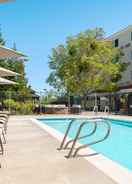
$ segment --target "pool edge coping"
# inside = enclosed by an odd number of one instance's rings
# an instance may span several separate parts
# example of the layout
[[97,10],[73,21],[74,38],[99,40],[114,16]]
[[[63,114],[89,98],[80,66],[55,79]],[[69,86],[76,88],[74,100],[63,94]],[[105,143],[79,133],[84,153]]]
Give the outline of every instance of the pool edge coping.
[[[120,184],[131,184],[132,182],[132,172],[126,168],[111,160],[105,156],[101,155],[103,154],[98,154],[98,155],[91,157],[82,157],[88,161],[98,169],[103,172],[106,176],[110,177],[114,181]],[[38,120],[34,118],[30,118],[31,121],[43,129],[47,132],[53,137],[55,138],[60,142],[61,142],[64,135],[64,134],[45,124],[43,124]],[[89,153],[87,152],[94,153],[96,152],[90,148],[85,148],[82,153],[85,154]],[[67,115],[66,117],[68,117]],[[86,119],[86,116],[85,117]],[[78,144],[79,146],[79,143]],[[112,171],[114,172],[111,172]]]

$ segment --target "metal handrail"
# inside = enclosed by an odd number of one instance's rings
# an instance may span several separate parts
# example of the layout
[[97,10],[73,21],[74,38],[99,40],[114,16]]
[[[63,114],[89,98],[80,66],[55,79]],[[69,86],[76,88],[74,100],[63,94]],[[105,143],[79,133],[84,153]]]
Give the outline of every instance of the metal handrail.
[[[92,122],[94,125],[94,127],[92,131],[88,134],[80,137],[78,137],[78,141],[79,140],[83,139],[92,135],[96,132],[97,126],[97,124],[95,120],[94,122]],[[68,146],[68,145],[74,141],[74,139],[72,139],[68,141],[64,147],[64,149],[69,149]],[[89,122],[88,121],[88,123],[89,123]],[[91,122],[90,122],[90,123],[91,123]]]
[[[81,124],[79,127],[75,137],[73,140],[73,143],[68,155],[68,156],[65,157],[68,158],[72,155],[72,154],[75,147],[76,143],[78,139],[82,129],[84,125],[91,123],[90,121],[86,122],[86,121],[82,123]],[[92,121],[92,123],[93,123],[93,122]]]
[[[67,138],[72,125],[76,120],[75,118],[73,119],[72,119],[70,123],[69,123],[66,131],[60,146],[61,147],[57,148],[57,150],[61,150],[66,148],[64,146]],[[92,118],[86,119],[87,118],[83,119],[81,117],[81,120],[84,120],[82,121],[87,120],[95,119],[96,118]],[[97,117],[97,119],[98,119],[98,118]]]
[[[73,123],[78,119],[73,118],[70,123],[69,123],[65,133],[63,139],[59,148],[56,149],[58,150],[67,149],[65,147],[67,146],[64,146],[69,133]],[[87,119],[89,118],[85,119],[87,118],[81,118],[81,120],[86,121],[87,120],[91,120],[100,119],[102,118],[93,118],[95,117],[91,118]],[[71,140],[72,142],[74,141],[72,140]],[[90,136],[90,135],[89,134],[89,136]],[[69,143],[68,142],[68,144],[69,144]]]
[[72,119],[70,123],[69,124],[63,139],[59,148],[56,149],[60,150],[64,148],[63,147],[67,138],[69,132],[73,123],[76,119]]
[[[91,142],[91,143],[80,146],[77,148],[76,149],[74,153],[73,152],[77,141],[79,138],[80,133],[83,127],[86,123],[89,123],[87,122],[83,122],[80,126],[78,130],[74,140],[71,148],[67,156],[66,157],[66,158],[70,158],[72,156],[72,152],[73,153],[73,157],[76,157],[77,153],[82,149],[94,144],[96,144],[103,141],[108,138],[109,134],[110,134],[111,128],[110,123],[109,125],[108,121],[104,120],[106,121],[101,121],[106,124],[108,129],[107,130],[107,131],[104,137],[96,141]],[[100,122],[95,122],[98,123]]]

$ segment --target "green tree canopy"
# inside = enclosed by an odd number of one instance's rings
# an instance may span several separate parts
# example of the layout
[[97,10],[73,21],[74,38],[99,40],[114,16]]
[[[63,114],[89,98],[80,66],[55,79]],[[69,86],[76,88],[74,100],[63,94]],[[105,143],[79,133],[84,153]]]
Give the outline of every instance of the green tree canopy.
[[[18,77],[8,77],[9,80],[12,80],[16,82],[17,84],[18,85],[6,86],[0,86],[0,91],[5,93],[5,94],[9,92],[10,91],[11,93],[11,91],[16,93],[17,95],[18,93],[18,97],[15,98],[18,100],[22,100],[27,97],[30,97],[32,92],[32,90],[30,86],[28,86],[28,82],[26,78],[25,71],[25,67],[24,62],[23,60],[11,59],[0,59],[0,66],[13,71],[21,75],[17,76]],[[5,41],[2,35],[2,34],[0,30],[0,45],[4,45],[5,47]],[[13,48],[11,49],[17,50],[15,41],[13,44]]]
[[104,39],[104,32],[101,28],[97,28],[92,30],[88,30],[80,33],[76,36],[68,37],[64,45],[60,45],[53,49],[50,57],[49,58],[49,66],[52,71],[51,72],[47,80],[47,82],[55,88],[58,88],[59,90],[63,90],[71,92],[73,94],[85,94],[91,91],[110,91],[115,90],[117,86],[117,82],[121,77],[121,73],[124,69],[124,64],[120,64],[120,53],[119,49],[113,47],[112,41]]

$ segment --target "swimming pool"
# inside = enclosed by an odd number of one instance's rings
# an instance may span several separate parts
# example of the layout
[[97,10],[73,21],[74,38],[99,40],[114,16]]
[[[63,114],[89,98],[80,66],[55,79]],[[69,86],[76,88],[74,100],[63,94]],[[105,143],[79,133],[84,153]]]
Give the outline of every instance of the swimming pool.
[[[111,123],[111,132],[109,137],[103,142],[90,146],[92,149],[99,153],[100,153],[105,156],[123,166],[131,170],[132,170],[132,122],[128,121],[121,120],[109,119]],[[47,118],[39,119],[41,122],[53,128],[62,133],[65,133],[68,123],[72,120],[69,118],[51,118]],[[79,143],[84,144],[98,139],[102,137],[106,132],[106,128],[104,124],[100,124],[97,129],[96,133],[93,136],[80,140]],[[76,119],[76,120],[72,125],[69,135],[70,138],[74,138],[77,130],[82,120],[78,119]],[[92,128],[92,124],[87,125],[89,124],[85,125],[81,132],[81,136],[82,135],[88,134]]]

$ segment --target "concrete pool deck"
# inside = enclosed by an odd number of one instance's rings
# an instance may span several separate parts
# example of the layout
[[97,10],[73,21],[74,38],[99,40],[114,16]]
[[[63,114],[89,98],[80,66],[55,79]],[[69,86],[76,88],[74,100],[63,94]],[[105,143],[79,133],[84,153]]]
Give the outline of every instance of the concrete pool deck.
[[65,152],[59,152],[55,149],[61,144],[54,138],[45,131],[39,127],[30,120],[30,116],[17,116],[15,117],[11,117],[9,121],[8,127],[8,131],[7,144],[5,148],[5,155],[0,158],[2,164],[2,168],[0,170],[0,184],[30,184],[28,183],[35,184],[89,184],[116,184],[112,179],[108,177],[102,172],[83,158],[73,159],[68,160],[64,158]]

